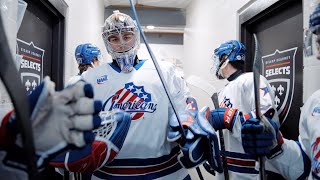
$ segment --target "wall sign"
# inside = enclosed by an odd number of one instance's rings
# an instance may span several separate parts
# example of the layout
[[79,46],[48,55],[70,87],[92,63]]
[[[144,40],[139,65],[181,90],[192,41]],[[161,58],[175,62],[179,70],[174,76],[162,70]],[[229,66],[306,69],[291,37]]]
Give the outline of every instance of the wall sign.
[[275,96],[275,105],[278,111],[279,115],[279,119],[281,124],[285,122],[287,116],[290,110],[293,96],[294,92],[295,72],[295,62],[296,54],[298,47],[293,48],[281,51],[277,50],[272,54],[266,55],[262,57],[262,62],[263,76],[267,79],[270,84]]
[[31,93],[35,88],[39,85],[43,78],[43,59],[45,52],[45,50],[38,47],[34,45],[32,41],[28,43],[20,39],[17,39],[17,54],[21,55],[22,59],[20,65],[20,70],[19,70],[21,77],[22,82],[25,87],[27,94]]

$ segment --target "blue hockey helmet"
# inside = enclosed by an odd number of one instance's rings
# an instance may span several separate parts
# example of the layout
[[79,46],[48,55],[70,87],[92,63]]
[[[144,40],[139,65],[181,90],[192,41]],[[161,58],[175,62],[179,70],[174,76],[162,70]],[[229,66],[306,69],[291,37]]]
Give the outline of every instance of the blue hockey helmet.
[[315,9],[311,14],[309,18],[309,28],[312,33],[317,34],[320,32],[319,29],[320,31],[320,2]]
[[99,62],[101,59],[101,54],[100,49],[96,46],[92,44],[88,43],[84,44],[82,44],[78,45],[75,51],[75,56],[76,60],[79,65],[82,64],[91,64],[93,63],[93,59],[96,58]]
[[240,42],[236,40],[231,40],[229,41],[224,43],[214,50],[214,54],[218,59],[219,57],[219,61],[221,61],[223,56],[226,55],[225,59],[227,59],[230,61],[228,62],[240,60],[244,61],[245,59],[245,51],[246,49],[244,45]]
[[317,50],[319,46],[320,38],[320,3],[316,3],[315,6],[314,11],[312,11],[309,17],[309,30],[308,28],[305,32],[304,43],[304,55],[307,56],[311,56],[315,54],[318,54],[316,58],[320,59],[320,55],[318,53]]
[[245,61],[245,53],[246,49],[244,45],[240,42],[236,40],[230,40],[230,41],[223,43],[217,48],[214,50],[214,54],[213,58],[215,62],[215,66],[214,64],[216,75],[219,79],[223,79],[224,78],[221,71],[224,67],[225,68],[228,63],[228,62],[241,61]]

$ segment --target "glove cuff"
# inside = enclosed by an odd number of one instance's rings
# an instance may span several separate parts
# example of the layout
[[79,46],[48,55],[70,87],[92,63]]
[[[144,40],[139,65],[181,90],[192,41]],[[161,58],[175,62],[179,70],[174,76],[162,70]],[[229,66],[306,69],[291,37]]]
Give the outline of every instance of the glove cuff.
[[283,137],[280,131],[279,130],[278,139],[277,137],[278,144],[272,149],[271,149],[270,153],[265,156],[269,159],[272,159],[276,157],[282,153],[283,151],[282,145],[284,142]]
[[269,159],[272,159],[276,157],[282,153],[283,152],[282,145],[278,144],[276,147],[271,150],[269,154],[268,154],[265,156]]
[[210,123],[215,130],[219,130],[226,129],[232,130],[236,117],[238,110],[233,108],[219,108],[215,110],[212,110],[211,113],[212,119]]

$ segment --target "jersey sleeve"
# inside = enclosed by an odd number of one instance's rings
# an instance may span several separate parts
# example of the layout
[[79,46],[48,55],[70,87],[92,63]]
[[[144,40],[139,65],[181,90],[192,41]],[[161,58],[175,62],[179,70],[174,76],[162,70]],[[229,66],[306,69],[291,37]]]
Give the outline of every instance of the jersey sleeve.
[[[276,110],[276,108],[274,102],[274,93],[270,85],[265,77],[261,76],[260,77],[260,84],[259,88],[260,98],[260,106],[261,114],[264,114],[265,110],[272,108]],[[252,111],[254,111],[256,110],[255,103],[255,96],[254,83],[253,78],[251,78],[246,81],[245,88],[244,88],[246,92],[242,92],[242,94],[246,96],[246,98],[250,97],[248,106],[249,105],[250,106]],[[278,114],[276,111],[272,118],[273,120],[279,124]],[[248,112],[243,112],[246,113],[250,113]]]
[[[248,73],[248,75],[241,85],[243,87],[239,87],[241,93],[239,93],[239,98],[241,98],[243,106],[246,107],[250,107],[248,111],[249,112],[242,112],[237,114],[236,120],[232,129],[232,136],[241,141],[241,129],[243,121],[252,117],[255,117],[255,105],[254,88],[253,75],[252,73]],[[259,90],[260,94],[260,106],[261,114],[263,115],[268,112],[270,112],[270,108],[276,109],[273,99],[274,99],[274,94],[269,83],[268,82],[263,76],[260,76],[260,86]],[[278,124],[279,127],[279,120],[277,111],[274,111],[274,113],[272,117],[268,117],[272,119]]]
[[320,90],[319,90],[313,94],[308,100],[303,107],[301,113],[299,124],[299,140],[301,144],[303,150],[307,155],[311,161],[312,166],[311,167],[311,172],[314,179],[320,179],[320,123]]
[[[188,88],[186,83],[182,76],[179,73],[173,64],[169,63],[165,64],[164,65],[166,70],[165,77],[171,96],[172,97],[176,107],[178,111],[182,111],[185,110],[186,104],[187,106],[186,101],[187,97],[190,96],[189,88]],[[169,112],[169,116],[173,114],[173,110],[170,104]]]
[[284,143],[282,144],[282,148],[283,152],[281,154],[274,158],[270,159],[266,158],[265,164],[266,170],[274,172],[280,174],[286,179],[304,179],[309,175],[310,169],[310,161],[309,159],[302,149],[301,144],[298,142],[291,140],[284,139]]

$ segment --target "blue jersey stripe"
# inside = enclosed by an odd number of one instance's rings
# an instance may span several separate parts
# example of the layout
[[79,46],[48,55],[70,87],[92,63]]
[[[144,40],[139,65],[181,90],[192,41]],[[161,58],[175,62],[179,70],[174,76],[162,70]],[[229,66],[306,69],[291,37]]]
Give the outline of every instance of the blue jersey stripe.
[[[159,178],[173,173],[181,169],[182,169],[182,167],[178,161],[176,164],[166,169],[161,170],[159,171],[146,174],[138,175],[125,175],[125,176],[109,174],[106,173],[101,170],[96,171],[94,174],[96,176],[100,178],[106,179],[119,180],[124,180],[122,179],[129,180],[133,180],[137,179],[142,180],[147,180]],[[184,179],[188,180],[191,178],[188,176],[185,178]]]
[[173,157],[177,155],[180,150],[181,149],[177,146],[174,148],[173,148],[170,154],[166,155],[156,158],[149,158],[143,159],[139,158],[125,159],[116,159],[111,162],[108,166],[134,166],[149,166],[158,165],[168,161]]
[[259,174],[259,170],[258,172],[255,168],[242,167],[230,165],[227,166],[228,170],[239,173],[255,174]]
[[227,157],[235,158],[244,159],[255,160],[255,157],[252,155],[247,154],[243,153],[239,153],[235,152],[226,151],[224,152]]

